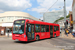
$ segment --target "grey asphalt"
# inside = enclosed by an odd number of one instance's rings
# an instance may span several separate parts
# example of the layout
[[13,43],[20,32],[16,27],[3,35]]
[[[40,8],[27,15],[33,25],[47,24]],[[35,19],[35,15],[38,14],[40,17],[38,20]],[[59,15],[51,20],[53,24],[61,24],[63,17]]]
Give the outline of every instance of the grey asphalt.
[[54,38],[46,39],[38,41],[28,42],[14,41],[10,38],[0,38],[0,50],[75,50],[75,39],[62,38],[58,37],[56,38]]
[[48,43],[49,42],[53,45],[58,48],[60,48],[64,50],[75,50],[75,39],[63,38],[57,37],[59,38],[51,38],[51,40],[48,39]]
[[50,39],[41,40],[39,41],[27,42],[15,41],[14,41],[10,38],[0,38],[0,50],[62,50],[59,48],[55,47],[51,44],[48,42],[46,42]]

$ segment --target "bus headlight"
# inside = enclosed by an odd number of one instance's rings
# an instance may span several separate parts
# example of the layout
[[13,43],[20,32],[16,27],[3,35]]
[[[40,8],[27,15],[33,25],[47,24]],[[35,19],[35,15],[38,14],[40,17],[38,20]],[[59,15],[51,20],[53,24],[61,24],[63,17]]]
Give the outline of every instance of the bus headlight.
[[26,35],[23,36],[26,37]]

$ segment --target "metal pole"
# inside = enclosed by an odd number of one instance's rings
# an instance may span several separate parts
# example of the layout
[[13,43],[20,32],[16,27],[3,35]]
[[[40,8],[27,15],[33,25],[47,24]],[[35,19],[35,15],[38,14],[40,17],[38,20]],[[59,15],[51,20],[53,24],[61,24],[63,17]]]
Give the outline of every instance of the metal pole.
[[65,26],[65,30],[67,28],[66,17],[66,1],[64,0],[64,16]]
[[8,31],[8,38],[9,36],[9,29]]

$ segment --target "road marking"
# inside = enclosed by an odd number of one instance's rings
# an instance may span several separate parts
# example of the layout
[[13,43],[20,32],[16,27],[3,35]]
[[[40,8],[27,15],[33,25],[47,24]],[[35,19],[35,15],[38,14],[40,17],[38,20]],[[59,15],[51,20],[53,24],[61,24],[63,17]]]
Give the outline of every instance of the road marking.
[[56,46],[55,44],[54,46]]
[[63,48],[62,50],[64,50]]
[[[66,43],[64,44],[68,44],[75,45],[75,44],[69,42],[67,43],[68,42],[63,39],[59,40],[61,39],[53,39],[55,40],[62,41],[62,45],[65,41]],[[60,43],[59,41],[58,43]]]
[[75,45],[75,44],[69,43],[65,43],[68,44]]

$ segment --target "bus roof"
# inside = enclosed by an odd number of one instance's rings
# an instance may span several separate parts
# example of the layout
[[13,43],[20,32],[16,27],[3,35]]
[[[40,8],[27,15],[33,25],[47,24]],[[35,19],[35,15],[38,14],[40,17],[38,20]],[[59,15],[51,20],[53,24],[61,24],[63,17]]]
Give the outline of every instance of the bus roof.
[[[28,19],[17,19],[20,20],[26,20],[30,22],[28,23],[39,24],[50,25],[58,25],[59,27],[59,24],[50,23],[41,21],[32,20]],[[15,19],[15,21],[16,21],[16,20]]]
[[26,19],[27,20],[31,23],[38,24],[50,25],[60,25],[58,24],[51,23],[40,21],[38,21]]

